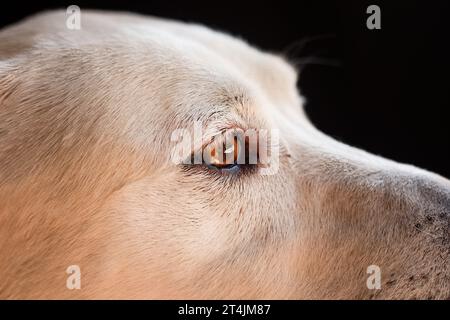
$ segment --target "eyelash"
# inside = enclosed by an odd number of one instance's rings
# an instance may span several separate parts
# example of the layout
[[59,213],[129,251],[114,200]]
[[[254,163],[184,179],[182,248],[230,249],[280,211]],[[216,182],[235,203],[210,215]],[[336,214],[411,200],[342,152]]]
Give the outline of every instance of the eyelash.
[[182,167],[182,171],[189,173],[199,173],[212,176],[225,177],[240,177],[247,176],[251,175],[255,173],[257,169],[257,165],[249,164],[236,164],[228,168],[223,168],[219,169],[213,166],[205,164],[200,164],[188,165],[184,164]]

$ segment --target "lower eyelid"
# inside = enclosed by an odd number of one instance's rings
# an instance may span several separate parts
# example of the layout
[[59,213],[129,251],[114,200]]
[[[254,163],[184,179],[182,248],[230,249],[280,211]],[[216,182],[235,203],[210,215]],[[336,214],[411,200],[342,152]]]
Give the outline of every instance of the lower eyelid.
[[214,166],[208,165],[206,166],[210,169],[213,170],[229,172],[236,172],[241,169],[241,166],[237,164],[232,164],[234,165],[225,166],[221,168],[218,168]]
[[233,169],[220,169],[216,168],[203,164],[192,164],[194,165],[186,164],[182,165],[182,170],[186,172],[195,173],[212,176],[217,177],[221,177],[226,176],[230,177],[233,176],[238,177],[251,175],[257,172],[257,165],[240,165],[236,164]]

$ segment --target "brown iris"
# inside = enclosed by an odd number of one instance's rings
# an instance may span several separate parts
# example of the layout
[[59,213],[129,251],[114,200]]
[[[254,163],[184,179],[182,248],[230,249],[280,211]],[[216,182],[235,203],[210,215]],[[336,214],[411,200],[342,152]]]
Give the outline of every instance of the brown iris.
[[238,160],[241,148],[237,137],[233,137],[232,143],[227,144],[221,140],[219,140],[216,142],[213,141],[206,150],[204,154],[204,161],[209,165],[219,169],[229,168],[238,164]]

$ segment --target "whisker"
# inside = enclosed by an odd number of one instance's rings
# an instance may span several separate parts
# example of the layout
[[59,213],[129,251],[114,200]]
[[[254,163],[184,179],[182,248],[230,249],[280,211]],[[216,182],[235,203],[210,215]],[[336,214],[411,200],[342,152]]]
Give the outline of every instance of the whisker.
[[324,48],[312,48],[315,50],[307,50],[310,51],[316,51],[311,54],[304,57],[305,49],[310,43],[315,43],[319,40],[324,40],[329,39],[336,38],[335,34],[329,33],[331,34],[321,34],[309,37],[305,37],[294,42],[288,46],[283,50],[281,54],[297,69],[301,72],[306,66],[313,65],[317,65],[335,67],[341,67],[341,63],[339,60],[331,58],[321,57],[318,56],[324,51]]
[[315,41],[320,40],[333,38],[337,38],[335,34],[330,33],[328,34],[322,34],[306,37],[303,38],[296,41],[295,41],[289,45],[283,50],[282,50],[281,54],[286,57],[289,58],[300,56],[307,45]]

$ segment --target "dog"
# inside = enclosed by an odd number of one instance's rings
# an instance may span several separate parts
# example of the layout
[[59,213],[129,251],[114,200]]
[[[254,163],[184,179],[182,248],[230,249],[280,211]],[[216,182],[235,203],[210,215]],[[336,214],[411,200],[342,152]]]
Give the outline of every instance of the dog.
[[[258,50],[242,40],[200,25],[132,14],[82,10],[79,30],[68,28],[66,11],[43,12],[0,30],[0,299],[445,299],[450,298],[450,181],[441,176],[409,165],[397,163],[338,142],[315,129],[302,109],[303,101],[296,85],[299,74],[284,57]],[[276,171],[261,175],[261,164],[224,166],[220,162],[192,165],[172,161],[176,131],[185,128],[189,133],[197,121],[203,126],[202,148],[228,129],[269,130],[272,141],[278,131]],[[70,287],[71,270],[77,270],[77,287]]]

